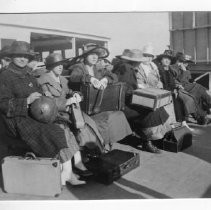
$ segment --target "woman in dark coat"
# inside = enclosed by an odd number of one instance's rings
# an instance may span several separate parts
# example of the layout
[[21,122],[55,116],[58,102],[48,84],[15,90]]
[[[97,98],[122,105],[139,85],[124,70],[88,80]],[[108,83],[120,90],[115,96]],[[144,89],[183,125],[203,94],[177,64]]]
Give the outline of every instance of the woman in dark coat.
[[163,88],[172,92],[173,99],[174,103],[176,117],[177,121],[181,123],[192,131],[194,130],[187,125],[186,121],[187,119],[191,114],[197,117],[200,113],[198,111],[198,107],[194,97],[186,91],[178,88],[178,84],[175,81],[174,76],[172,73],[171,68],[171,64],[175,59],[171,50],[165,50],[163,54],[157,56],[157,63],[162,83],[163,83]]
[[[126,52],[120,57],[126,61],[121,64],[114,67],[113,71],[118,77],[119,81],[126,82],[127,86],[126,93],[126,107],[124,111],[127,118],[131,123],[135,125],[133,126],[139,129],[135,131],[139,134],[144,137],[143,148],[147,151],[155,153],[159,153],[161,151],[151,142],[154,140],[162,139],[166,132],[172,128],[166,125],[167,120],[169,116],[164,108],[160,108],[155,111],[148,110],[139,106],[131,105],[130,103],[133,90],[139,88],[138,83],[137,75],[139,70],[140,63],[145,60],[140,50],[133,50]],[[140,81],[142,79],[139,77]]]
[[[71,73],[69,79],[70,85],[79,84],[75,90],[80,90],[80,85],[83,83],[89,83],[93,85],[97,89],[105,89],[108,84],[114,83],[118,81],[117,76],[107,69],[105,68],[97,68],[96,65],[99,58],[104,58],[108,56],[108,50],[104,48],[98,46],[94,44],[87,44],[82,55],[83,61],[74,65],[70,69]],[[103,112],[91,116],[97,124],[99,132],[100,132],[106,144],[107,143],[111,143],[119,141],[127,136],[132,134],[132,132],[128,122],[123,112],[121,111],[106,111],[108,112]]]
[[189,63],[192,63],[191,58],[190,56],[184,54],[179,52],[176,56],[176,62],[175,64],[170,66],[170,70],[172,73],[174,77],[175,82],[178,88],[186,91],[194,97],[196,101],[198,108],[198,113],[200,113],[196,116],[198,124],[206,124],[210,123],[210,121],[207,117],[207,112],[211,107],[211,99],[210,95],[206,92],[206,88],[197,83],[194,83],[190,82],[191,78],[191,74],[189,70],[187,70]]
[[71,159],[75,153],[79,151],[79,147],[73,135],[68,139],[63,129],[58,124],[47,124],[36,121],[29,115],[29,109],[31,104],[42,95],[42,91],[36,80],[29,72],[27,65],[29,61],[34,55],[31,51],[28,42],[16,41],[11,45],[10,56],[12,60],[6,71],[2,72],[0,75],[0,110],[8,131],[9,135],[17,137],[28,145],[34,153],[38,155],[38,156],[52,158],[58,157],[62,164],[62,170],[61,174],[62,184],[65,184],[66,181],[70,179],[71,171]]
[[[83,128],[77,129],[75,125],[75,121],[73,119],[71,111],[70,105],[78,103],[82,100],[79,92],[73,92],[68,86],[68,81],[65,77],[61,75],[63,70],[63,64],[66,60],[62,58],[62,55],[57,53],[51,53],[46,59],[45,65],[46,65],[47,72],[37,79],[42,88],[43,92],[49,96],[55,99],[59,112],[59,116],[63,119],[67,121],[70,125],[63,125],[68,131],[75,135],[78,142],[81,147],[87,146],[95,144],[102,150],[104,149],[103,147],[104,143],[103,139],[99,132],[95,123],[89,116],[82,112],[82,117],[84,118],[85,124]],[[80,154],[78,151],[74,156],[74,163],[76,171],[78,171],[84,175],[84,172],[86,169],[82,163]],[[75,120],[80,120],[79,118]],[[81,172],[81,168],[83,171]]]

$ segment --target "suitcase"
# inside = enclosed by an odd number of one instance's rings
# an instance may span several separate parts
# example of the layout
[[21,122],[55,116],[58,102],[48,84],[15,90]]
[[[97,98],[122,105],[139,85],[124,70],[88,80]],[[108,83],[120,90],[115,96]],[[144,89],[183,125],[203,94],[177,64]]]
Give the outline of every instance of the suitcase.
[[106,86],[108,87],[104,90],[99,90],[95,88],[90,84],[81,84],[81,93],[83,94],[84,98],[84,99],[81,103],[81,108],[86,114],[90,115],[105,111],[111,111],[124,110],[125,104],[125,83],[117,83]]
[[140,157],[138,153],[135,153],[123,151],[115,149],[107,153],[102,154],[101,156],[96,158],[90,159],[90,160],[86,165],[89,170],[93,172],[95,179],[101,183],[108,185],[119,179],[120,177],[134,169],[140,166]]
[[164,106],[172,102],[171,92],[166,90],[155,88],[148,88],[144,89],[137,89],[133,91],[132,100],[131,99],[131,104],[135,105],[139,105],[152,110],[156,110],[156,109]]
[[192,134],[190,130],[185,126],[181,126],[181,124],[175,124],[175,126],[172,131],[167,133],[164,138],[163,141],[163,150],[177,153],[178,152],[183,150],[191,146],[192,144]]
[[4,191],[8,193],[15,193],[31,195],[50,196],[58,196],[61,192],[61,188],[60,165],[59,160],[55,159],[45,158],[39,158],[33,157],[33,158],[26,156],[27,157],[13,156],[7,156],[2,161],[2,171]]
[[71,107],[71,111],[75,127],[78,129],[81,129],[85,127],[85,123],[82,113],[81,108],[79,103],[75,104],[72,104]]

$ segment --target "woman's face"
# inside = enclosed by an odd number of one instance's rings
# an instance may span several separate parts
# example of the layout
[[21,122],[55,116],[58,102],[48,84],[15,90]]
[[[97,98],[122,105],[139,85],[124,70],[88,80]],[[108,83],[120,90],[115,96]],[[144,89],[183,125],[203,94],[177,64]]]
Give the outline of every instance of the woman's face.
[[63,69],[63,65],[59,65],[57,66],[56,66],[52,68],[52,72],[57,76],[60,76],[62,73]]
[[146,65],[147,65],[151,64],[149,63],[152,62],[153,58],[151,55],[147,54],[143,54],[144,59],[143,63]]
[[169,58],[165,57],[163,57],[161,61],[161,64],[164,66],[169,66],[171,64],[171,60]]
[[22,56],[20,55],[13,57],[12,60],[15,65],[21,68],[23,68],[28,64],[29,60],[29,58],[27,56],[23,55]]
[[98,55],[95,53],[91,54],[90,54],[85,58],[87,59],[85,59],[87,64],[90,65],[95,65],[98,61]]

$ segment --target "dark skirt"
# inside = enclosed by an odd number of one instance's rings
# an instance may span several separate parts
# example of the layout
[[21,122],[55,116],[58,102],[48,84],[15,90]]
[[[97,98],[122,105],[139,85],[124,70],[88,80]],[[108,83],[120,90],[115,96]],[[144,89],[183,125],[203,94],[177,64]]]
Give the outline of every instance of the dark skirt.
[[128,122],[123,112],[121,111],[108,111],[106,112],[102,112],[98,114],[91,116],[92,118],[96,123],[98,129],[104,140],[105,144],[117,142],[123,139],[127,136],[132,134],[132,131]]
[[147,140],[156,140],[160,139],[164,137],[165,133],[171,130],[171,126],[169,124],[168,120],[169,116],[164,107],[162,107],[154,111],[140,107],[141,106],[126,106],[124,112],[132,127],[137,133]]

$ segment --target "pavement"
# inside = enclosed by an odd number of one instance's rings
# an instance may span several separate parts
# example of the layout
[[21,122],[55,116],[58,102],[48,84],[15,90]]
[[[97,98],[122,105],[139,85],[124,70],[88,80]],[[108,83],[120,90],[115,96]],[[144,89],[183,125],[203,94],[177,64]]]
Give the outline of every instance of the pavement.
[[114,144],[114,148],[116,148],[128,151],[138,152],[140,155],[140,167],[138,167],[110,185],[103,185],[91,179],[86,185],[80,186],[70,186],[64,187],[61,194],[57,197],[36,196],[5,193],[2,188],[2,181],[0,184],[0,200],[94,200],[117,199],[159,199],[182,198],[211,198],[211,138],[211,125],[206,127],[193,124],[190,126],[195,129],[193,133],[193,145],[187,149],[179,153],[175,153],[164,151],[160,154],[153,154],[142,151],[138,141],[124,141]]

